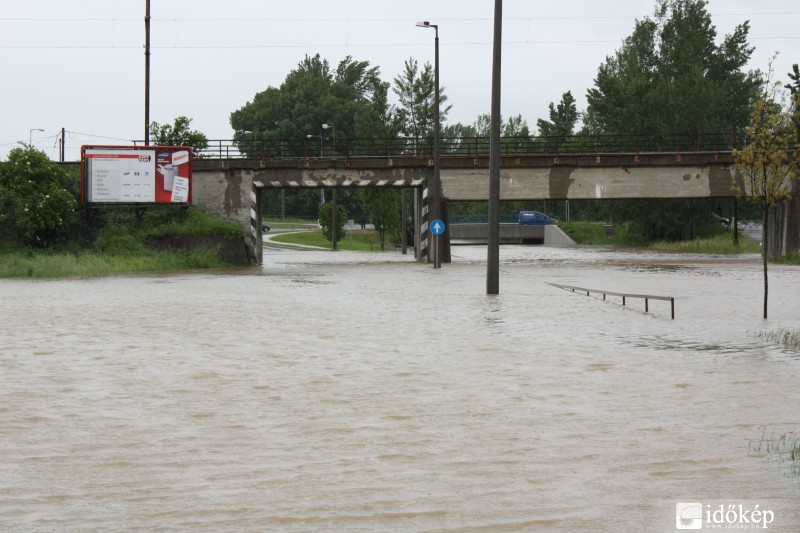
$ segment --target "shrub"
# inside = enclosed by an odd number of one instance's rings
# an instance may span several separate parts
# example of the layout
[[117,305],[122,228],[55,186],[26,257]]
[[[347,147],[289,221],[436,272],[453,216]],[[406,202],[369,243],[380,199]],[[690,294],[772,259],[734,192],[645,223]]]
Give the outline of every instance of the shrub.
[[27,147],[11,149],[7,161],[0,164],[0,226],[5,234],[22,245],[40,247],[46,247],[66,240],[70,235],[71,230],[78,217],[78,204],[76,198],[68,190],[76,188],[69,174],[53,162],[42,152]]

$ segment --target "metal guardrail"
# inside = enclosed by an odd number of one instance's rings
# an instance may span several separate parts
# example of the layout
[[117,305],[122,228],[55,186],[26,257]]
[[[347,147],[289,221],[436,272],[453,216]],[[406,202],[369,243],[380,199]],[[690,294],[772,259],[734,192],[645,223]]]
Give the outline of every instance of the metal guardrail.
[[[195,151],[195,157],[213,159],[251,159],[262,160],[296,158],[366,157],[433,156],[433,138],[416,139],[405,137],[371,140],[345,138],[325,139],[320,143],[319,138],[283,139],[259,139],[256,133],[254,138],[242,139],[221,139],[209,140],[206,148]],[[501,152],[504,156],[527,155],[544,155],[663,152],[672,153],[729,151],[740,145],[740,140],[718,134],[688,134],[663,136],[640,136],[606,135],[559,137],[505,137],[501,139]],[[455,155],[462,156],[489,156],[490,137],[442,137],[440,144],[441,156]]]
[[626,306],[626,298],[633,298],[644,299],[645,305],[645,312],[649,312],[649,300],[658,300],[669,301],[671,305],[671,319],[675,319],[675,308],[674,297],[651,295],[624,293],[615,292],[602,290],[590,289],[579,287],[563,285],[548,282],[548,284],[565,290],[570,290],[573,292],[585,292],[587,297],[593,293],[598,294],[602,294],[604,302],[607,295],[621,297],[623,306]]

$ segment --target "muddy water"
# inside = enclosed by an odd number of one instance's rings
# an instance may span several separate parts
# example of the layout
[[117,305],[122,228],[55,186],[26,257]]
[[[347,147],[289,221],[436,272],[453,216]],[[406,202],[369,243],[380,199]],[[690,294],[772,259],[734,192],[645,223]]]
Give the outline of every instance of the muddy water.
[[[761,273],[758,258],[732,259],[532,247],[503,247],[499,297],[485,296],[485,248],[459,247],[453,250],[455,263],[437,271],[398,254],[317,253],[267,249],[265,267],[228,274],[205,273],[59,281],[0,280],[0,530],[9,531],[675,531],[677,502],[758,506],[775,512],[771,531],[800,531],[800,482],[778,455],[753,452],[763,434],[780,436],[800,427],[800,357],[764,342],[756,332],[800,325],[799,268],[771,266],[770,320],[761,320]],[[653,301],[645,314],[642,301],[604,301],[556,289],[547,282],[624,292],[675,296],[676,320],[670,320],[668,303]]]

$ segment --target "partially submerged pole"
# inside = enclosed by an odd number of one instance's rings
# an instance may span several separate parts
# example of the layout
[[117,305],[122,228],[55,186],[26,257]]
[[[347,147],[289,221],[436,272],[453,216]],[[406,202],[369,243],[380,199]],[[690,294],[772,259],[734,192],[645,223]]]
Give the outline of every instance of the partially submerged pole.
[[502,17],[502,0],[495,0],[492,88],[490,140],[490,164],[489,187],[487,280],[486,293],[494,295],[499,294],[499,252],[500,228],[500,129],[501,65]]

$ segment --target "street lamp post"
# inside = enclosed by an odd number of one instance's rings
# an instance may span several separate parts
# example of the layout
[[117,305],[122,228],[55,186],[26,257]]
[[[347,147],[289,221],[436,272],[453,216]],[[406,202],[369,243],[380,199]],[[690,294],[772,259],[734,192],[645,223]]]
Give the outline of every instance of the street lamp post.
[[[323,136],[322,134],[318,135],[308,134],[306,135],[307,139],[311,139],[317,137],[319,137],[320,141],[320,145],[319,156],[322,157],[323,147],[322,145],[323,141]],[[321,188],[321,195],[320,206],[324,205],[325,201],[325,199],[324,188]]]
[[326,123],[321,126],[323,130],[332,129],[333,131],[333,150],[335,153],[336,147],[336,132],[335,125]]
[[32,147],[32,132],[34,131],[43,132],[46,130],[39,128],[33,128],[29,130],[29,147],[33,148]]
[[[428,21],[419,21],[416,26],[424,28],[433,28],[435,31],[435,61],[434,66],[435,76],[434,119],[435,123],[434,128],[434,172],[431,216],[429,218],[429,222],[441,218],[441,193],[440,170],[440,94],[439,71],[439,46],[438,25],[432,24]],[[437,269],[441,267],[441,262],[442,250],[440,246],[436,245],[433,252],[434,260],[434,268]]]
[[[332,189],[331,200],[332,215],[331,222],[332,249],[337,251],[338,231],[338,217],[337,194],[337,189],[335,183]],[[333,130],[333,138],[334,152],[335,150],[335,126],[325,123],[321,126],[323,131],[332,128]]]

